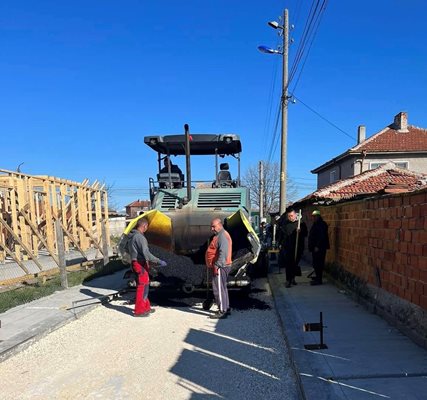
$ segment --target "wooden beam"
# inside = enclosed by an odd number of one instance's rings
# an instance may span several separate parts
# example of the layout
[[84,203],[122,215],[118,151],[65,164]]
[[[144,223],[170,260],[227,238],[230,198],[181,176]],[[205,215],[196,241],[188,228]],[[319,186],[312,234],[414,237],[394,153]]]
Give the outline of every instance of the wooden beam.
[[94,192],[95,198],[95,204],[94,202],[95,208],[95,217],[96,229],[98,240],[99,241],[101,241],[101,236],[102,238],[103,234],[101,222],[103,218],[102,219],[101,199],[101,192],[99,191]]
[[[28,178],[28,188],[27,186],[28,194],[28,201],[27,205],[29,205],[30,214],[29,218],[35,227],[37,223],[37,215],[36,206],[38,195],[34,193],[33,187],[34,189],[33,182],[33,178]],[[30,239],[32,243],[32,247],[34,252],[37,257],[38,255],[38,249],[39,245],[38,238],[37,234],[33,235],[32,234]],[[33,232],[35,233],[34,230],[33,228]],[[24,217],[25,219],[25,214]]]
[[[60,205],[62,213],[62,220],[64,223],[64,225],[68,227],[67,222],[67,211],[66,202],[67,188],[64,184],[60,184]],[[69,241],[68,237],[64,237],[64,251],[67,252],[69,251]]]
[[111,244],[110,239],[109,218],[108,201],[108,195],[107,191],[103,191],[103,198],[104,214],[104,218],[106,226],[106,231],[108,246],[112,245]]
[[95,247],[100,251],[102,255],[104,255],[103,251],[100,245],[96,240],[88,229],[79,221],[79,224],[82,228],[86,234],[92,241]]
[[[78,250],[83,256],[87,261],[87,256],[79,245],[78,240],[75,238],[73,236],[64,225],[62,222],[63,221],[60,221],[62,229],[64,232],[70,239]],[[53,214],[54,219],[56,220],[60,220],[57,215]]]
[[[13,184],[11,184],[12,188],[10,191],[10,200],[11,218],[12,234],[19,234],[19,227],[17,211],[17,205],[16,192]],[[22,259],[21,250],[21,246],[17,245],[15,247],[15,253],[16,257],[20,260]],[[13,178],[10,178],[10,181],[13,182]]]
[[47,243],[49,244],[49,248],[55,248],[55,237],[54,233],[53,224],[52,210],[49,199],[50,199],[51,195],[50,191],[49,182],[45,180],[44,185],[44,189],[46,193],[44,197],[44,210],[45,212],[44,219],[46,223],[46,235]]
[[38,230],[37,226],[34,225],[26,213],[25,207],[24,209],[20,210],[21,215],[23,216],[27,223],[33,231],[40,241],[45,247],[48,251],[51,256],[58,265],[59,267],[59,260],[56,256],[54,252],[54,249],[50,248],[48,244]]
[[71,190],[72,190],[70,202],[71,208],[71,230],[74,237],[78,237],[77,216],[77,212],[76,203],[77,199],[76,192],[73,187]]
[[22,261],[19,260],[13,252],[6,247],[6,245],[0,242],[0,247],[14,260],[27,275],[30,274],[28,270],[22,262]]
[[40,270],[43,270],[43,268],[30,249],[23,242],[13,231],[8,225],[4,219],[0,217],[0,222],[12,236],[22,247],[33,260]]

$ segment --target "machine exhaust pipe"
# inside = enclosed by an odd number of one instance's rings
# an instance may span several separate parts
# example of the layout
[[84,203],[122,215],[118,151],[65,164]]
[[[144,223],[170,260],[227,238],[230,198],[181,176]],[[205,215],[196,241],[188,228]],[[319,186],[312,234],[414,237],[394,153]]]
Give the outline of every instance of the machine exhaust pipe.
[[190,140],[189,125],[185,123],[184,127],[185,133],[185,143],[186,165],[187,187],[187,201],[190,202],[191,200],[191,174],[190,153]]

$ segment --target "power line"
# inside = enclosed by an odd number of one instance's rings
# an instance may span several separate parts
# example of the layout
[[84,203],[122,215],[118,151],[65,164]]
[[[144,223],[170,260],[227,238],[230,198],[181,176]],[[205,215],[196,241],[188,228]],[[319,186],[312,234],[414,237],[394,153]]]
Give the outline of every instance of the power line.
[[273,140],[271,141],[269,154],[268,158],[268,162],[269,164],[272,160],[274,154],[275,154],[280,136],[278,135],[278,131],[279,121],[281,113],[281,99],[279,102],[279,106],[277,112],[276,120],[275,124]]
[[[266,140],[265,143],[268,143],[269,141],[270,126],[272,110],[273,108],[273,99],[275,90],[277,75],[279,61],[277,58],[277,62],[273,63],[274,66],[272,76],[268,101],[268,109],[266,118],[264,126],[264,135],[266,136]],[[278,44],[276,42],[276,48]]]
[[298,68],[300,62],[303,57],[305,50],[307,41],[311,34],[311,31],[314,18],[315,19],[320,0],[316,0],[318,1],[314,7],[314,0],[313,2],[310,11],[305,24],[301,39],[299,43],[293,64],[290,72],[288,85],[290,84]]
[[308,49],[305,56],[304,60],[298,74],[297,79],[292,91],[295,92],[297,86],[301,77],[307,60],[309,55],[320,25],[320,23],[322,19],[323,13],[326,8],[326,6],[327,0],[323,0],[323,2],[321,6],[321,10],[317,17],[315,24],[315,25]]
[[293,94],[292,95],[297,101],[303,105],[308,109],[314,113],[326,122],[353,140],[357,139],[356,138],[342,129],[315,110],[309,106],[300,99]]

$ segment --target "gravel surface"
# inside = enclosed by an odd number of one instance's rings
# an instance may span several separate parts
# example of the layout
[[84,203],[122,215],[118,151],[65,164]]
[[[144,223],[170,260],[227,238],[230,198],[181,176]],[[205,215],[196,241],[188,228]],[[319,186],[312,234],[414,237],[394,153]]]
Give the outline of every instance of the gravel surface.
[[242,399],[297,399],[296,381],[286,351],[282,335],[266,281],[260,278],[257,288],[248,300],[238,300],[235,294],[231,295],[232,314],[228,319],[216,321],[208,319],[201,306],[201,299],[193,296],[179,298],[173,307],[166,306],[168,301],[173,303],[174,299],[166,299],[158,292],[151,297],[158,303],[155,313],[146,318],[132,318],[132,308],[122,299],[98,308],[52,333],[24,351],[0,364],[1,399],[184,399],[209,398]]
[[[157,246],[150,245],[150,251],[157,257],[167,262],[167,266],[163,267],[160,267],[153,263],[151,264],[150,275],[151,279],[162,283],[180,288],[184,284],[190,284],[199,287],[206,284],[206,265],[194,263],[191,258],[184,256],[176,255]],[[252,254],[248,249],[244,248],[233,252],[233,265],[231,275],[235,275],[239,267],[253,259]]]

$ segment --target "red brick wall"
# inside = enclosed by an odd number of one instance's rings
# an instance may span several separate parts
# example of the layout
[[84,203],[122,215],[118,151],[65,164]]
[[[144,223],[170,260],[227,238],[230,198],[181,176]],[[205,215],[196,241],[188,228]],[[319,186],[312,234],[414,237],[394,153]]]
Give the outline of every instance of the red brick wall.
[[[395,195],[387,195],[376,198],[349,202],[329,206],[315,207],[321,210],[324,220],[328,223],[331,248],[327,254],[327,262],[335,262],[347,271],[374,286],[378,286],[377,267],[379,272],[381,288],[388,292],[419,306],[427,311],[427,189],[418,192]],[[304,210],[304,215],[307,219],[313,208]]]

